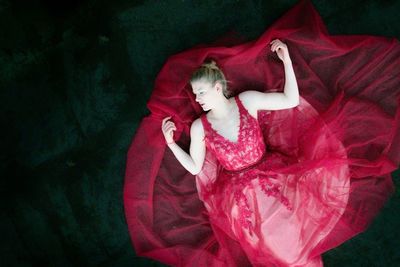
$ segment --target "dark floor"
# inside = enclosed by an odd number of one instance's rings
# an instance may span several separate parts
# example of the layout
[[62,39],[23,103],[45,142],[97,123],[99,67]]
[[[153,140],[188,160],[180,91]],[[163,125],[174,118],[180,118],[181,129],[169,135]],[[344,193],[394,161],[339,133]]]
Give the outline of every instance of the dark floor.
[[[59,1],[41,0],[23,1],[1,0],[0,5],[0,112],[3,126],[0,151],[1,159],[1,247],[0,266],[163,266],[158,263],[136,256],[130,242],[123,211],[122,194],[126,153],[139,122],[147,113],[146,102],[149,98],[155,77],[167,58],[171,55],[201,43],[209,43],[228,32],[235,31],[248,40],[257,38],[269,25],[295,4],[295,0],[245,1],[140,1],[116,0]],[[400,266],[400,194],[398,190],[367,231],[324,255],[325,266]],[[313,0],[314,4],[324,20],[331,34],[369,34],[400,38],[400,0],[372,1],[337,1]],[[400,184],[399,170],[393,176],[398,189]]]

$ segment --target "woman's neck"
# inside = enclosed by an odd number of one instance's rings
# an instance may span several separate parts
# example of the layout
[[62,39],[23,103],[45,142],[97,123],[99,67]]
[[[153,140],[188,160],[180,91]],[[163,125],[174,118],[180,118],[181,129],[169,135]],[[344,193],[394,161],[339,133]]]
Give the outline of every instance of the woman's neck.
[[209,111],[211,117],[218,120],[227,118],[230,114],[233,108],[232,102],[231,100],[224,97],[223,97],[218,106],[215,107]]

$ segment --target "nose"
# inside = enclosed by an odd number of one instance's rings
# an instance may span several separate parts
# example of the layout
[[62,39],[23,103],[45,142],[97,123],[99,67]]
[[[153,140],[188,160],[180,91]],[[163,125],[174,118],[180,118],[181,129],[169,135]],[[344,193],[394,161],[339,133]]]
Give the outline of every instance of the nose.
[[199,100],[200,98],[200,96],[198,95],[196,95],[196,97],[195,101],[197,102],[201,101]]

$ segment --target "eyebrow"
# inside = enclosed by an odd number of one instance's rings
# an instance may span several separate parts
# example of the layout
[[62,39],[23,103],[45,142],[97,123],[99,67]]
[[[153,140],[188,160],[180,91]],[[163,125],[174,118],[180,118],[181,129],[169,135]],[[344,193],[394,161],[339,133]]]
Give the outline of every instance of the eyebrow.
[[203,88],[198,89],[196,92],[196,90],[192,90],[194,94],[195,93],[203,90]]

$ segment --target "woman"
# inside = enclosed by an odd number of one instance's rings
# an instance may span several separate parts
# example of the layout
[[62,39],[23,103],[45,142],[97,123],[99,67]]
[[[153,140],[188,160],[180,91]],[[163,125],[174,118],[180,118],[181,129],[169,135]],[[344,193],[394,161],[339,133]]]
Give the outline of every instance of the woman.
[[[222,166],[222,170],[217,174],[215,179],[199,178],[198,189],[210,215],[211,223],[239,242],[251,264],[259,266],[322,266],[321,257],[311,257],[310,253],[323,237],[322,230],[329,231],[342,213],[346,205],[348,196],[349,179],[346,175],[330,178],[330,186],[323,186],[312,179],[305,181],[308,185],[301,185],[303,176],[291,177],[282,174],[274,177],[274,173],[270,172],[270,161],[265,160],[265,147],[258,121],[258,110],[278,110],[296,107],[300,102],[296,79],[286,44],[277,39],[271,42],[271,51],[276,53],[284,65],[285,75],[284,93],[263,93],[255,91],[245,91],[234,97],[227,98],[227,83],[224,75],[214,62],[204,64],[193,74],[190,82],[197,101],[207,113],[192,123],[191,130],[190,155],[181,149],[173,140],[174,123],[165,118],[162,123],[162,130],[167,144],[181,164],[192,174],[197,175],[202,170],[207,148],[211,151]],[[336,209],[329,208],[302,219],[304,213],[309,213],[317,206],[324,207],[322,194],[317,196],[306,192],[310,189],[309,183],[314,183],[312,190],[331,191],[330,205],[335,205]],[[308,199],[307,203],[301,203],[300,199]],[[340,192],[335,187],[342,186]],[[341,169],[347,169],[345,164]],[[332,195],[338,196],[335,200]]]
[[[201,106],[204,111],[209,111],[207,114],[207,120],[212,122],[213,128],[228,140],[238,143],[238,131],[240,123],[238,108],[234,99],[226,97],[227,93],[227,82],[223,74],[213,62],[202,66],[192,77],[191,82],[193,92],[196,96],[196,100]],[[263,93],[255,91],[247,91],[240,94],[239,96],[244,106],[249,112],[253,118],[257,119],[257,110],[275,110],[291,108],[298,105],[299,101],[299,94],[296,79],[287,47],[284,43],[277,39],[271,42],[271,51],[276,52],[278,56],[284,65],[285,73],[285,82],[284,93]],[[204,130],[200,118],[194,121],[191,127],[191,137],[190,156],[173,141],[173,132],[176,128],[173,122],[169,121],[170,117],[166,117],[162,123],[162,130],[168,145],[182,165],[191,173],[195,174],[199,173],[202,168],[205,155]]]
[[[151,114],[142,121],[129,150],[124,191],[125,214],[136,253],[175,266],[322,266],[321,254],[337,246],[366,229],[394,190],[390,174],[400,164],[400,108],[399,42],[393,39],[367,36],[330,37],[319,16],[309,1],[301,1],[281,18],[256,41],[229,47],[198,47],[173,56],[166,63],[157,78],[153,93],[148,104]],[[216,59],[223,72],[213,63],[197,68],[208,58]],[[264,45],[271,42],[271,51]],[[225,91],[228,79],[230,92]],[[297,88],[301,88],[301,97]]]

